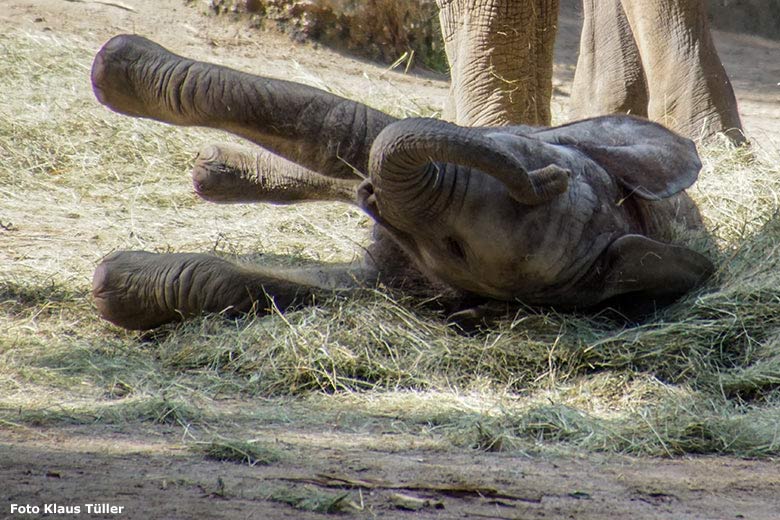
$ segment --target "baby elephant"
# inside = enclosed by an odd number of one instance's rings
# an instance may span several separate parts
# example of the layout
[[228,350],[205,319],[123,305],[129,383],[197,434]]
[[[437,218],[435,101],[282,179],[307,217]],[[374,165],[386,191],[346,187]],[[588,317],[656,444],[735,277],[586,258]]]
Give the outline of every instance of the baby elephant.
[[[593,307],[620,298],[651,305],[669,303],[707,278],[714,268],[707,257],[672,242],[676,228],[702,228],[699,212],[684,190],[694,183],[701,166],[693,143],[650,121],[627,116],[598,117],[548,129],[521,126],[468,128],[435,119],[413,118],[400,120],[366,106],[302,84],[254,76],[223,67],[182,58],[143,37],[123,35],[113,38],[97,53],[92,70],[93,89],[100,102],[117,112],[178,125],[220,128],[243,137],[266,149],[253,153],[230,147],[210,146],[201,151],[192,175],[197,193],[216,202],[293,202],[309,200],[335,200],[357,204],[376,221],[375,240],[360,265],[283,270],[240,265],[207,254],[155,254],[143,252],[117,252],[104,259],[95,272],[93,294],[102,317],[124,328],[147,329],[203,312],[246,313],[306,304],[321,295],[379,283],[415,288],[417,276],[470,302],[510,302],[573,309]],[[479,310],[461,309],[453,319],[479,316]]]

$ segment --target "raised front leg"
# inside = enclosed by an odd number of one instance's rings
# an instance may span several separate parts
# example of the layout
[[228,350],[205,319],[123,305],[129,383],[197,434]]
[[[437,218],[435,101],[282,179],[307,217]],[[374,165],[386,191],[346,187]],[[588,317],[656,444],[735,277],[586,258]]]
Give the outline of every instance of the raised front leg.
[[254,76],[224,67],[183,58],[140,36],[121,35],[112,39],[104,45],[95,58],[92,69],[93,89],[99,101],[116,111],[127,115],[154,119],[176,125],[209,127],[222,129],[243,137],[293,162],[324,175],[355,180],[354,169],[366,173],[370,146],[377,134],[395,118],[363,105],[312,87],[290,82]]
[[648,92],[639,52],[620,0],[583,0],[583,23],[579,54],[571,96],[571,118],[576,119],[611,114],[630,114],[647,117]]
[[198,154],[192,172],[193,185],[197,194],[206,200],[217,203],[243,203],[264,202],[276,204],[287,204],[311,201],[334,201],[356,204],[356,193],[359,177],[352,180],[327,177],[286,160],[265,150],[259,149],[249,150],[238,145],[205,145]]
[[376,273],[369,268],[349,265],[310,269],[272,269],[242,266],[212,255],[183,253],[159,254],[140,251],[120,251],[107,256],[97,268],[93,277],[93,296],[101,317],[121,327],[136,330],[146,330],[203,313],[221,313],[229,317],[251,312],[264,314],[275,308],[283,310],[299,305],[309,304],[317,299],[333,295],[336,290],[354,289],[366,284],[375,283]]

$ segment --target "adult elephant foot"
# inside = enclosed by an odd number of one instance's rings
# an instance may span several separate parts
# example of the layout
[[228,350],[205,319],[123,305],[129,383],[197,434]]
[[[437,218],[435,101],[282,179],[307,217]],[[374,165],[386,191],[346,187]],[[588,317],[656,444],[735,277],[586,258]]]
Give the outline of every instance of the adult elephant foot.
[[145,330],[206,312],[217,313],[233,316],[251,312],[265,313],[275,306],[282,309],[311,300],[315,292],[314,288],[275,278],[211,255],[182,253],[161,254],[139,251],[120,251],[107,256],[98,266],[93,276],[93,296],[100,315],[103,319],[126,329]]
[[636,2],[623,0],[622,4],[636,40],[641,55],[649,92],[648,117],[695,140],[708,140],[721,132],[738,144],[745,141],[732,86],[718,56],[709,28],[704,0],[647,0]]
[[578,60],[572,87],[570,117],[575,120],[607,114],[630,114],[647,118],[648,92],[640,55],[629,23],[620,0],[583,0],[583,23]]
[[356,191],[359,180],[352,180],[327,177],[291,162],[262,149],[251,150],[236,145],[222,144],[210,144],[201,148],[196,158],[192,171],[193,186],[197,194],[203,199],[217,203],[242,203],[265,202],[277,204],[287,204],[310,201],[336,201],[355,204]]

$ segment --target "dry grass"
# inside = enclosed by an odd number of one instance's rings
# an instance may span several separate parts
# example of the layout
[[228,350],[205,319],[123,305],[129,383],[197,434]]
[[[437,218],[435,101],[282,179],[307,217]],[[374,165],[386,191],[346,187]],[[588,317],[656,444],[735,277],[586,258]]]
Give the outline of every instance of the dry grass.
[[[0,111],[0,277],[0,420],[4,424],[54,424],[75,422],[199,424],[204,432],[228,429],[237,415],[256,413],[249,396],[304,407],[297,420],[316,422],[349,415],[362,424],[391,417],[395,428],[440,440],[441,445],[490,450],[528,450],[556,446],[646,454],[723,453],[758,456],[780,453],[780,220],[776,218],[780,180],[777,158],[718,146],[704,150],[703,180],[693,190],[719,243],[718,273],[706,286],[642,326],[625,327],[603,318],[523,311],[483,333],[468,337],[449,330],[433,310],[403,296],[371,291],[353,299],[337,298],[298,312],[233,322],[210,316],[146,336],[122,332],[98,320],[88,294],[90,274],[100,257],[117,248],[208,251],[232,254],[264,253],[262,261],[341,261],[353,258],[366,240],[369,223],[359,212],[335,204],[286,207],[208,205],[194,198],[184,175],[193,150],[216,134],[190,129],[185,131],[109,114],[92,99],[86,74],[94,48],[41,33],[0,34],[0,86],[5,96]],[[233,441],[213,444],[230,450],[226,458],[242,458],[248,445]],[[220,399],[241,400],[241,412],[226,407]],[[281,422],[290,418],[264,416],[264,420]],[[394,107],[398,114],[416,108]]]

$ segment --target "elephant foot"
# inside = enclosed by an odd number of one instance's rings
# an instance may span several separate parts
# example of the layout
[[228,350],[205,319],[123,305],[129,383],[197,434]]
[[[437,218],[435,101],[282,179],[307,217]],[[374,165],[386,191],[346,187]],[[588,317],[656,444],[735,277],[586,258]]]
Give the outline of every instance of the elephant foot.
[[164,104],[154,99],[153,94],[158,91],[160,84],[155,82],[164,57],[170,54],[162,47],[141,37],[128,35],[120,35],[111,39],[100,49],[93,62],[91,73],[93,91],[99,102],[122,114],[137,117],[158,118],[168,110],[164,108]]
[[210,144],[202,147],[199,151],[191,172],[193,187],[197,195],[206,200],[217,203],[232,203],[253,202],[257,200],[257,196],[252,195],[262,186],[253,171],[252,163],[254,158],[247,152],[235,146]]
[[168,322],[175,321],[177,316],[174,310],[162,305],[154,293],[153,278],[144,280],[150,273],[147,268],[150,264],[151,254],[139,251],[116,252],[105,258],[97,267],[93,275],[92,284],[92,294],[100,317],[120,327],[136,330],[150,329]]
[[279,204],[287,204],[309,201],[337,201],[354,204],[357,181],[327,177],[293,163],[263,149],[251,150],[235,145],[221,144],[217,145],[211,144],[201,148],[196,158],[191,174],[195,192],[203,199],[217,203],[244,203],[263,202]]
[[100,317],[116,325],[130,330],[147,330],[205,312],[226,312],[233,314],[251,311],[255,302],[253,295],[258,295],[260,299],[264,299],[262,288],[255,287],[252,279],[246,276],[245,270],[225,260],[207,254],[157,254],[140,251],[122,251],[111,254],[100,263],[94,272],[92,292]]

